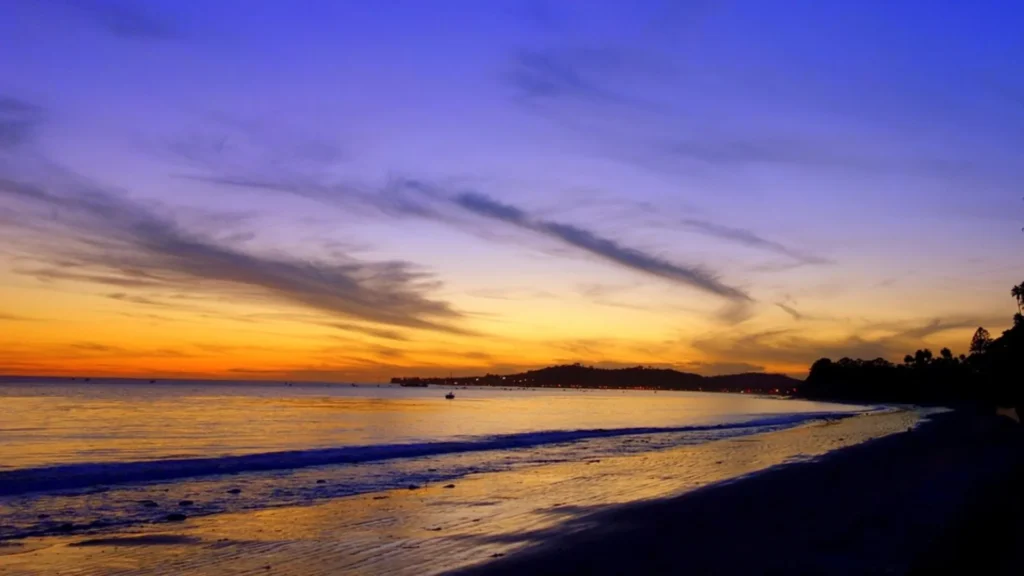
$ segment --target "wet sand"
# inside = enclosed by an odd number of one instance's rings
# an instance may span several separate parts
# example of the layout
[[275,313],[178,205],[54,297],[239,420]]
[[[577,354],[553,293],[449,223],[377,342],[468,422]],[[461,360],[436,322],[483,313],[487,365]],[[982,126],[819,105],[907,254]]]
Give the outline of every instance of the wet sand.
[[1024,460],[1024,437],[1016,424],[962,413],[943,414],[910,433],[898,434],[829,454],[816,463],[773,469],[750,480],[709,487],[677,498],[620,507],[593,518],[597,528],[573,534],[536,535],[544,544],[517,556],[459,572],[464,575],[557,574],[1021,574],[1021,560],[1021,464]]
[[[744,557],[753,544],[752,555],[766,555],[772,541],[777,557],[794,555],[810,541],[778,539],[783,534],[803,533],[804,539],[820,537],[822,526],[868,527],[887,522],[876,507],[857,524],[850,524],[853,506],[866,506],[879,486],[861,488],[834,463],[854,460],[856,469],[867,465],[878,472],[894,452],[876,442],[855,446],[869,439],[887,436],[898,444],[934,444],[927,434],[904,432],[919,419],[914,412],[888,412],[817,423],[788,430],[636,455],[474,475],[453,482],[344,498],[311,505],[224,514],[140,527],[119,532],[31,538],[0,548],[1,574],[433,574],[462,569],[499,573],[642,572],[647,569],[709,566],[693,556],[702,551],[705,562],[717,555]],[[950,470],[934,465],[921,470],[916,487],[961,484],[937,479]],[[817,462],[801,464],[837,449],[853,446]],[[791,464],[761,473],[768,467]]]

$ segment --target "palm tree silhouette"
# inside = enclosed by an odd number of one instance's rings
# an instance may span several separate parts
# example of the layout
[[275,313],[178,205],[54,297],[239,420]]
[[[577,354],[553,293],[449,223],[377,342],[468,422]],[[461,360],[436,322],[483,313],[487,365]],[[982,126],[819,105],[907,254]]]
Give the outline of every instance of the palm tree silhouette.
[[1016,299],[1018,306],[1019,312],[1024,313],[1024,281],[1019,285],[1015,285],[1011,290],[1011,295]]

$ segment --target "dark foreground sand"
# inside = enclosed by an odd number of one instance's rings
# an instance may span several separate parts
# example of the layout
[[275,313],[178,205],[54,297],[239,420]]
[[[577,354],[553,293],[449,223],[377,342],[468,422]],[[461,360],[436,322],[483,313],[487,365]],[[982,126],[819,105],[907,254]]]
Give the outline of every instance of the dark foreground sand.
[[543,544],[458,574],[792,574],[1024,574],[1017,543],[1023,518],[1021,464],[1024,460],[1024,432],[1010,421],[960,412],[940,415],[911,432],[893,435],[831,453],[817,462],[777,468],[744,480],[709,487],[671,499],[636,504],[602,512],[598,526],[561,536],[557,533],[531,535]]

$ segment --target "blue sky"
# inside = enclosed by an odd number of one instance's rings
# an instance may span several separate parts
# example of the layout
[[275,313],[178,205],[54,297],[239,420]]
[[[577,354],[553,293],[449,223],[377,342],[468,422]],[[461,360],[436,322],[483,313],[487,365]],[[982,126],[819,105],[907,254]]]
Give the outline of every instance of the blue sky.
[[[46,357],[100,337],[108,355],[94,348],[80,359],[81,370],[144,371],[153,351],[174,351],[189,374],[243,374],[269,348],[288,352],[256,373],[375,379],[394,372],[507,369],[560,361],[665,365],[708,372],[745,368],[798,372],[818,355],[880,355],[898,359],[914,345],[963,349],[977,324],[1003,329],[1013,311],[1008,288],[1020,280],[1024,103],[1024,9],[1012,2],[394,2],[326,2],[43,0],[0,5],[5,56],[0,63],[0,224],[0,233],[18,241],[0,254],[5,306],[0,313],[19,330],[18,347],[5,361],[16,371],[46,370]],[[271,333],[258,338],[246,332],[254,314]],[[137,340],[143,317],[162,334]],[[173,298],[186,288],[195,305]]]

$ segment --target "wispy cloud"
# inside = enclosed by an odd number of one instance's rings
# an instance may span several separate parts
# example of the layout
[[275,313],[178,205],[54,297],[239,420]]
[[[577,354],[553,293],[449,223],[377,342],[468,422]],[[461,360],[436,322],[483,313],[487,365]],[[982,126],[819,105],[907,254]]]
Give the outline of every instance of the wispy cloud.
[[44,119],[40,108],[28,102],[13,98],[0,95],[0,150],[11,148],[25,144],[34,135],[37,128]]
[[1006,322],[1005,318],[973,318],[933,319],[918,326],[903,327],[899,325],[895,326],[899,330],[894,338],[906,340],[921,340],[946,331],[973,328],[986,324],[991,325],[998,325]]
[[593,80],[593,72],[607,67],[608,61],[603,62],[597,53],[559,51],[548,49],[524,49],[514,53],[507,79],[520,95],[532,100],[541,99],[573,98],[590,100],[597,102],[615,102],[621,100],[620,96],[601,86]]
[[7,313],[0,311],[0,322],[22,322],[33,321],[36,319],[25,316],[15,314]]
[[723,283],[715,275],[700,267],[677,264],[635,248],[629,247],[597,233],[575,225],[534,218],[519,208],[499,202],[479,193],[460,193],[452,199],[455,204],[477,215],[502,221],[509,224],[546,235],[605,260],[633,270],[660,277],[735,301],[749,301],[750,297],[741,290]]
[[463,316],[446,303],[427,296],[437,283],[410,263],[398,261],[368,262],[351,258],[329,262],[312,262],[284,255],[257,255],[189,229],[168,215],[122,196],[79,182],[67,183],[54,193],[41,187],[8,179],[0,181],[0,200],[22,213],[21,226],[11,221],[3,226],[40,263],[34,268],[21,270],[42,279],[69,279],[132,288],[202,290],[277,301],[304,307],[333,317],[355,319],[375,324],[461,333],[454,323]]
[[478,298],[496,300],[523,300],[544,299],[555,298],[554,294],[547,291],[530,288],[504,287],[496,287],[492,288],[485,288],[475,289],[467,292],[468,295]]
[[700,266],[679,263],[628,245],[605,234],[580,225],[539,218],[514,205],[503,203],[479,192],[457,192],[416,179],[397,178],[376,189],[354,185],[325,183],[321,177],[300,170],[284,169],[268,173],[261,167],[226,166],[199,148],[192,148],[192,154],[200,154],[187,159],[205,172],[184,176],[191,179],[220,185],[293,194],[346,207],[371,208],[379,214],[391,217],[414,217],[444,222],[451,225],[480,230],[478,222],[466,219],[466,215],[498,221],[554,240],[607,262],[638,272],[659,277],[737,302],[752,301],[747,292],[721,281],[716,274]]
[[793,307],[783,303],[776,303],[777,306],[792,317],[795,320],[799,321],[805,319],[805,315],[800,312]]
[[692,219],[685,219],[680,222],[684,227],[705,235],[738,243],[745,246],[764,250],[785,256],[804,264],[828,264],[832,262],[825,258],[797,250],[775,241],[767,239],[747,229],[730,227],[704,220]]
[[692,372],[707,376],[713,376],[756,372],[758,373],[766,371],[766,367],[762,365],[743,362],[689,362],[673,367],[683,371]]
[[823,146],[819,143],[797,140],[773,140],[770,135],[759,140],[736,138],[721,134],[707,133],[701,137],[690,140],[673,140],[663,145],[664,150],[671,155],[710,164],[720,164],[724,165],[764,163],[821,166],[840,166],[861,167],[874,166],[879,163],[869,157],[844,152],[841,145]]
[[[785,364],[806,366],[821,357],[839,358],[844,357],[871,359],[879,357],[898,362],[904,355],[927,345],[924,340],[949,331],[971,329],[981,326],[998,326],[1007,324],[1007,318],[979,317],[959,317],[946,319],[913,320],[879,323],[865,323],[857,327],[855,335],[833,338],[816,338],[793,329],[781,329],[737,334],[733,332],[708,335],[694,340],[690,345],[714,359],[727,359],[741,358],[746,361],[771,365]],[[970,339],[966,337],[959,346],[953,346],[954,351],[966,351]]]
[[371,327],[349,323],[334,322],[325,324],[325,325],[347,332],[352,332],[376,338],[398,341],[407,341],[408,337],[398,331]]
[[157,40],[168,40],[180,37],[181,31],[169,16],[151,5],[147,6],[141,2],[125,0],[64,0],[67,5],[107,32],[115,36],[128,39]]

